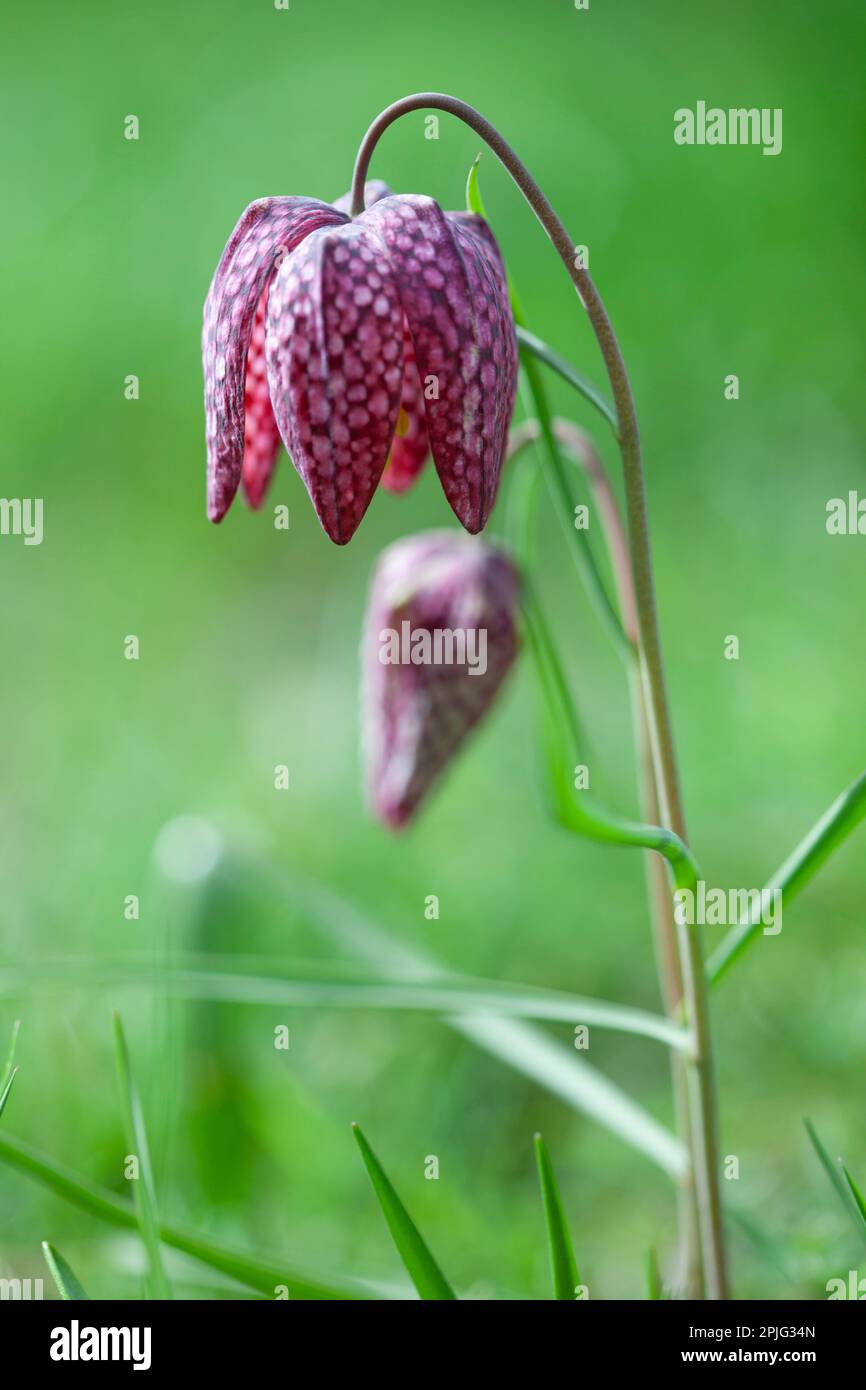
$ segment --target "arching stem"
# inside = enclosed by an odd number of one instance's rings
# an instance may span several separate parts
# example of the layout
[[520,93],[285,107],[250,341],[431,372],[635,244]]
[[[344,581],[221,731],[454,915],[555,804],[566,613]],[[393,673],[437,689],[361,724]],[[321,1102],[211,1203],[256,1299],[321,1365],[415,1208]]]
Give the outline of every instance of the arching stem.
[[[604,305],[561,220],[515,151],[488,120],[467,103],[446,94],[428,92],[406,96],[379,113],[363,138],[354,167],[351,212],[357,217],[364,209],[364,192],[371,156],[383,132],[401,116],[422,109],[436,109],[459,118],[482,138],[511,175],[552,242],[590,319],[607,371],[619,426],[618,437],[623,463],[627,520],[640,638],[640,660],[662,823],[685,841],[686,831],[668,702],[656,608],[643,469],[636,412],[624,360]],[[713,1300],[727,1298],[727,1278],[717,1159],[716,1117],[707,995],[700,942],[696,929],[681,925],[678,930],[685,1006],[695,1048],[689,1069],[689,1093],[696,1190],[699,1211],[705,1295]]]

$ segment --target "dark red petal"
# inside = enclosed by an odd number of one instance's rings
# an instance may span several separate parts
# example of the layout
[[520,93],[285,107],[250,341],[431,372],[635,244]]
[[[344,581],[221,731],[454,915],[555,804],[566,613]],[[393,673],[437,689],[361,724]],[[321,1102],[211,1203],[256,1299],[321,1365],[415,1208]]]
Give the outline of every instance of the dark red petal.
[[484,527],[496,496],[516,390],[517,344],[501,259],[492,236],[483,220],[471,214],[444,214],[434,200],[417,194],[381,199],[355,221],[377,229],[386,244],[412,339],[422,385],[431,450],[447,499],[464,527],[474,533]]
[[244,453],[245,375],[247,352],[256,309],[281,257],[291,251],[314,229],[346,222],[346,217],[329,205],[312,199],[296,197],[272,197],[255,201],[245,210],[232,234],[220,260],[205,303],[203,334],[203,355],[208,466],[208,516],[218,522],[229,508],[241,478]]
[[256,509],[262,506],[274,469],[281,444],[279,429],[271,406],[265,356],[265,324],[269,285],[260,298],[254,321],[247,354],[245,382],[244,451],[242,473],[242,485],[250,506]]
[[429,445],[423,395],[411,338],[407,327],[404,334],[404,372],[400,411],[395,435],[387,465],[382,477],[382,485],[394,494],[403,493],[414,484],[429,454]]
[[292,461],[305,483],[324,530],[336,544],[346,544],[360,523],[383,472],[397,420],[403,377],[403,315],[386,254],[377,236],[357,222],[312,234],[282,265],[271,287],[267,317],[266,354],[272,406]]

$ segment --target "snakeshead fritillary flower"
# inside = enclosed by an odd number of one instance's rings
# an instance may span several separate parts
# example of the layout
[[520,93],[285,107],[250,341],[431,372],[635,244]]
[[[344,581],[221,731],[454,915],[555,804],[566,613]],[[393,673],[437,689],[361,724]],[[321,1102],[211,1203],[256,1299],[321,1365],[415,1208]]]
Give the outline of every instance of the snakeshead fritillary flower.
[[[417,479],[429,455],[429,445],[422,384],[419,376],[410,332],[404,318],[404,369],[400,409],[396,432],[381,480],[382,486],[396,495],[408,490]],[[365,206],[369,207],[384,198],[393,196],[390,187],[381,180],[370,180],[365,186]],[[335,207],[346,213],[350,212],[351,192],[336,200]]]
[[455,531],[436,531],[399,540],[381,554],[371,585],[362,650],[365,766],[369,800],[376,815],[392,828],[400,828],[412,817],[447,764],[495,699],[517,653],[518,574],[505,551]]
[[381,196],[353,221],[340,208],[304,198],[264,198],[246,208],[221,258],[205,304],[203,343],[208,461],[208,513],[215,522],[224,517],[241,481],[252,504],[261,504],[282,437],[328,535],[338,544],[347,543],[360,523],[392,453],[392,469],[386,485],[401,491],[418,474],[429,446],[448,501],[467,531],[482,530],[495,500],[516,388],[517,349],[501,258],[487,223],[473,214],[444,213],[430,197]]

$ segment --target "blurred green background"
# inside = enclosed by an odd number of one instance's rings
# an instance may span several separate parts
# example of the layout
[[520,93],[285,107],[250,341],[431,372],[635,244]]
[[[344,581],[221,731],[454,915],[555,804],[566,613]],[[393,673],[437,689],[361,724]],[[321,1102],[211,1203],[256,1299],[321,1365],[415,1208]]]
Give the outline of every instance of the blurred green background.
[[[319,1268],[400,1283],[403,1277],[348,1129],[359,1120],[455,1285],[480,1297],[547,1297],[549,1283],[530,1135],[546,1133],[591,1297],[643,1297],[643,1251],[672,1252],[674,1204],[665,1175],[614,1137],[425,1015],[170,1004],[148,988],[101,988],[80,975],[40,979],[46,961],[200,950],[265,957],[350,959],[295,898],[298,876],[327,885],[395,941],[470,973],[658,1007],[640,856],[570,839],[547,821],[539,794],[529,683],[523,670],[414,829],[396,839],[368,821],[359,791],[357,653],[368,572],[391,538],[452,521],[432,468],[409,498],[378,496],[349,548],[331,546],[284,457],[269,501],[291,507],[288,534],[237,503],[221,528],[206,523],[199,337],[202,301],[224,242],[245,204],[266,193],[342,194],[365,126],[392,99],[420,88],[450,91],[480,107],[513,142],[590,258],[631,370],[644,439],[661,616],[691,836],[709,883],[757,887],[864,764],[864,538],[826,535],[826,500],[864,490],[863,9],[853,0],[757,8],[751,3],[515,3],[310,0],[121,5],[7,7],[0,45],[0,124],[4,168],[3,495],[44,497],[44,544],[2,537],[1,1028],[22,1017],[21,1068],[2,1126],[120,1193],[123,1146],[109,1011],[120,1008],[151,1121],[162,1212],[224,1241]],[[724,1152],[741,1160],[724,1198],[754,1232],[731,1227],[738,1296],[822,1298],[826,1279],[855,1265],[846,1223],[803,1135],[804,1113],[866,1179],[863,844],[855,837],[720,988],[714,1002]],[[551,508],[542,584],[590,733],[593,788],[625,811],[636,806],[624,673],[580,590]],[[134,1247],[22,1177],[0,1167],[0,1273],[39,1274],[38,1240],[56,1242],[94,1295],[139,1295]],[[487,209],[535,330],[602,382],[592,335],[549,244],[491,155],[480,170]],[[419,112],[386,133],[371,174],[459,208],[478,138],[446,117],[432,142]],[[676,147],[672,112],[697,103],[784,108],[784,149]],[[593,1031],[589,1059],[670,1124],[667,1060],[659,1044]],[[221,865],[197,888],[171,883],[153,858],[162,831],[162,870],[183,835],[163,828],[180,816],[202,817],[223,837]],[[552,382],[556,406],[596,432],[590,409]],[[273,1028],[290,1025],[291,1051],[274,1051]],[[290,766],[290,791],[274,791],[274,764]],[[178,1286],[193,1293],[205,1280],[185,1265]],[[723,399],[726,374],[740,375],[740,400]],[[140,920],[124,919],[126,895],[141,895]],[[140,637],[140,661],[123,659],[126,635]],[[740,637],[740,661],[723,659],[726,635]],[[140,140],[122,138],[127,114],[140,117]],[[424,1180],[426,1155],[439,1156],[440,1181]],[[140,400],[123,398],[128,373],[140,376]],[[6,967],[37,967],[26,989]],[[423,916],[430,893],[440,897],[439,921]],[[570,1027],[548,1030],[568,1049]]]

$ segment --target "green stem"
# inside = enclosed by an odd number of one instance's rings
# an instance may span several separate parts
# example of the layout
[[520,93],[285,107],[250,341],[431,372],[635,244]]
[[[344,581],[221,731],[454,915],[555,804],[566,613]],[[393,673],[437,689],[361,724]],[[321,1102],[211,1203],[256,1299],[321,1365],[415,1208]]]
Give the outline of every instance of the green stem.
[[[553,420],[554,435],[588,474],[616,582],[620,611],[626,635],[636,643],[637,619],[629,552],[618,506],[601,461],[587,436],[569,421]],[[677,935],[668,876],[662,858],[650,852],[647,856],[647,886],[662,996],[669,1019],[677,1022],[681,1015],[682,986],[679,967]],[[680,1269],[677,1285],[688,1299],[699,1296],[701,1285],[700,1252],[692,1166],[677,1182],[678,1224],[680,1243]],[[639,666],[636,659],[629,663],[629,688],[637,750],[642,816],[654,824],[660,817]],[[677,1134],[690,1150],[690,1125],[686,1070],[681,1055],[670,1055]],[[512,430],[509,442],[509,459],[514,460],[525,446],[536,441],[540,432],[536,420],[527,420]],[[512,486],[508,502],[512,506],[516,497],[524,513],[524,525],[528,525],[530,500]],[[530,476],[528,470],[516,470],[517,480]]]
[[[637,419],[627,370],[610,320],[590,275],[575,254],[575,243],[524,163],[495,127],[469,104],[445,94],[428,92],[407,96],[385,109],[371,124],[359,148],[352,180],[352,216],[358,216],[364,209],[364,190],[370,159],[381,135],[396,119],[418,109],[435,108],[456,116],[482,137],[514,179],[553,244],[588,315],[606,367],[619,426],[630,548],[639,622],[641,666],[661,813],[665,827],[683,843],[686,835],[656,607],[643,468]],[[697,1199],[699,1208],[705,1293],[711,1299],[727,1298],[727,1272],[717,1159],[716,1115],[708,1003],[700,939],[695,929],[678,928],[685,1006],[696,1046],[689,1069],[689,1091]]]

